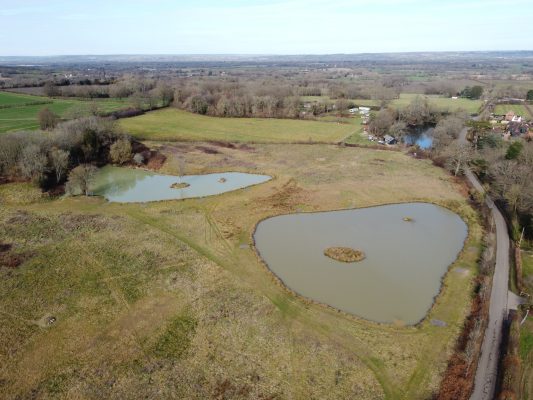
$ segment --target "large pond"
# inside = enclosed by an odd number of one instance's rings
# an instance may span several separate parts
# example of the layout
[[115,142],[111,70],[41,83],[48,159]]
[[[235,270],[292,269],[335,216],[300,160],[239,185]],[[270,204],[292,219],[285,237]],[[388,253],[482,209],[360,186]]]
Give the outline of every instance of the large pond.
[[[387,323],[396,322],[415,324],[423,319],[432,305],[434,297],[439,293],[442,278],[461,250],[467,234],[467,226],[458,215],[444,208],[429,203],[407,203],[352,210],[284,215],[266,219],[258,224],[254,237],[257,250],[270,269],[290,288],[303,296],[370,320]],[[327,247],[344,246],[362,250],[366,255],[365,260],[355,263],[343,263],[326,257],[323,253]],[[407,217],[413,221],[403,221]]]
[[[265,182],[271,179],[271,176],[233,172],[200,175],[188,175],[181,177],[157,174],[152,172],[136,169],[105,166],[98,171],[92,188],[93,194],[103,196],[111,202],[144,202],[201,197],[219,194]],[[187,187],[179,188],[174,188],[170,186],[177,183],[187,184]]]

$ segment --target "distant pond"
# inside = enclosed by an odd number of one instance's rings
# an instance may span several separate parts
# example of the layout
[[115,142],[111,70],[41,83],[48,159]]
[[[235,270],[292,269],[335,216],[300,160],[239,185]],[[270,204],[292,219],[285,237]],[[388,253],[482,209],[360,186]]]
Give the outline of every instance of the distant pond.
[[[386,323],[399,322],[407,324],[416,324],[425,317],[440,289],[442,278],[461,250],[467,235],[467,226],[458,215],[442,207],[426,203],[406,203],[351,210],[295,214],[272,217],[259,223],[254,236],[257,251],[270,269],[291,289],[306,297],[369,320]],[[351,263],[340,262],[324,256],[324,250],[333,246],[343,246],[361,250],[367,255],[363,261]]]
[[431,148],[433,141],[433,135],[434,127],[430,126],[431,127],[425,127],[413,130],[407,134],[403,138],[403,142],[408,145],[418,145],[422,149],[427,149]]
[[[92,188],[93,194],[102,196],[111,202],[129,203],[134,202],[146,202],[164,200],[182,199],[215,195],[243,188],[268,181],[272,178],[266,175],[262,175],[234,172],[219,173],[200,175],[186,175],[181,177],[169,175],[165,175],[143,170],[110,166],[105,166],[99,170]],[[172,184],[181,184],[182,188],[172,188]]]

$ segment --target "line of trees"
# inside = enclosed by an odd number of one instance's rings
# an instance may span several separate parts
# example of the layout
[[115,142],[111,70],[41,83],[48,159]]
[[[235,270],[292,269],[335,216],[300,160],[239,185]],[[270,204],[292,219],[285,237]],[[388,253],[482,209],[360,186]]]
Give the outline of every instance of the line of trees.
[[511,223],[514,239],[518,239],[523,227],[528,237],[533,237],[533,179],[533,142],[528,142],[518,139],[509,143],[502,140],[500,136],[489,133],[479,139],[477,145],[478,149],[472,157],[472,164],[481,180],[489,186],[491,195],[505,210]]

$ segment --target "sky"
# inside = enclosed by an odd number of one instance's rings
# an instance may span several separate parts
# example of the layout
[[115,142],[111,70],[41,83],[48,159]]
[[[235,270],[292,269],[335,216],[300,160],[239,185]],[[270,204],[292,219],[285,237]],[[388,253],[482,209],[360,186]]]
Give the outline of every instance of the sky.
[[533,50],[533,0],[285,0],[194,0],[0,0],[0,56],[106,54],[312,54],[444,51]]

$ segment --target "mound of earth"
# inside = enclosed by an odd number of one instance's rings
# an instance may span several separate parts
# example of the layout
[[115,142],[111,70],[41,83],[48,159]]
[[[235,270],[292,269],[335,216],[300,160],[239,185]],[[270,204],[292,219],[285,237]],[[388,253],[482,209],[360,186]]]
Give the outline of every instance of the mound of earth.
[[184,182],[182,183],[174,183],[169,187],[175,189],[180,189],[185,188],[190,186],[190,184]]
[[324,250],[324,255],[333,259],[337,261],[349,263],[362,261],[366,257],[364,253],[360,250],[358,250],[346,247],[331,247]]

